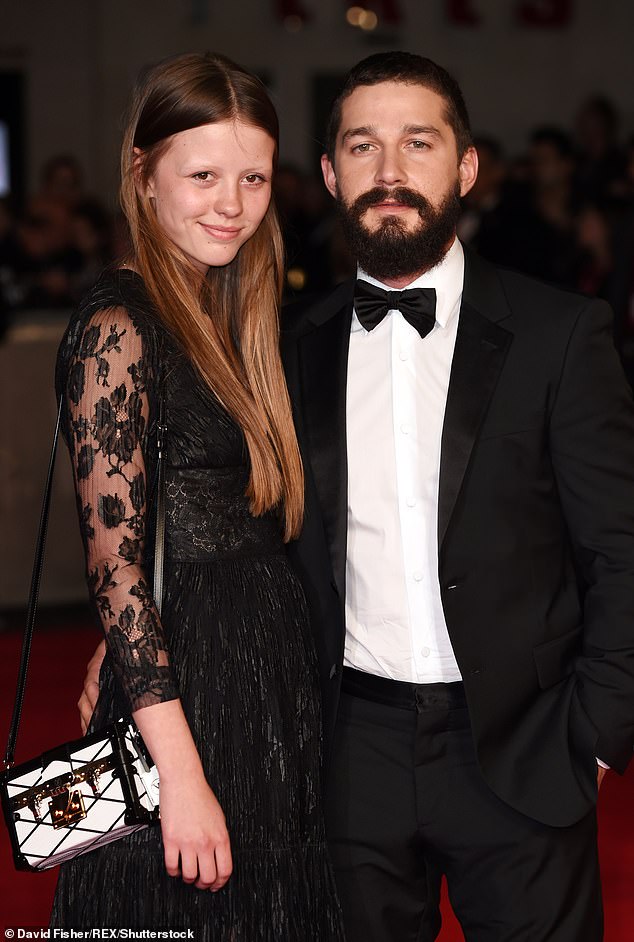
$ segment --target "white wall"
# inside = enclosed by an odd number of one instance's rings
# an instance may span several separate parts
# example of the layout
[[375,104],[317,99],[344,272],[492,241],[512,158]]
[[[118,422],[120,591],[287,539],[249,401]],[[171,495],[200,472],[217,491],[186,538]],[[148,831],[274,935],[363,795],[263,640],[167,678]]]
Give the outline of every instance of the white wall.
[[[253,70],[270,75],[272,91],[282,117],[284,159],[296,161],[308,169],[312,160],[311,77],[318,72],[340,73],[368,53],[399,47],[431,56],[452,71],[463,85],[475,130],[495,133],[513,153],[521,150],[527,131],[537,123],[552,122],[569,125],[577,105],[586,95],[598,91],[608,94],[623,111],[626,132],[634,131],[634,57],[631,49],[634,32],[634,4],[620,0],[577,0],[574,22],[565,30],[526,30],[514,25],[512,12],[517,0],[473,0],[485,20],[481,28],[457,28],[446,22],[444,0],[400,0],[404,24],[377,34],[364,34],[345,24],[343,0],[301,0],[313,17],[310,26],[295,34],[288,33],[273,15],[275,0],[56,0],[0,0],[0,69],[21,68],[27,76],[29,179],[33,188],[41,162],[57,152],[74,152],[84,164],[90,189],[103,195],[115,193],[119,131],[129,90],[141,65],[179,51],[211,49],[221,51]],[[206,11],[206,22],[194,23],[193,10]]]

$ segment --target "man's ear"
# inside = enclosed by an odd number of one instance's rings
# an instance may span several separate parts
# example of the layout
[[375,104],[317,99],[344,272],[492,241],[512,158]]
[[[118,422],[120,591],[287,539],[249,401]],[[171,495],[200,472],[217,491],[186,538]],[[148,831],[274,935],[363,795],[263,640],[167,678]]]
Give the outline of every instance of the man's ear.
[[337,192],[337,185],[334,167],[327,154],[323,154],[321,158],[321,167],[324,180],[326,187],[332,196],[336,198]]
[[465,152],[459,164],[460,196],[464,197],[472,188],[476,180],[478,172],[478,156],[475,147],[469,146]]

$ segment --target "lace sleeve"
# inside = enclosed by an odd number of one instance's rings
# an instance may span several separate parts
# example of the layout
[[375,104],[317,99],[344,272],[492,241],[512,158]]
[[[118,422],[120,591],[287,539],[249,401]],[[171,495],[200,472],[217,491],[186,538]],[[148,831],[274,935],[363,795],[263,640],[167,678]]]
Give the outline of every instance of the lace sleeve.
[[169,664],[165,637],[144,570],[146,526],[146,464],[149,405],[147,387],[153,380],[142,337],[125,308],[113,308],[93,313],[80,334],[65,377],[66,436],[73,467],[81,529],[85,550],[88,588],[102,624],[115,671],[131,711],[179,696]]

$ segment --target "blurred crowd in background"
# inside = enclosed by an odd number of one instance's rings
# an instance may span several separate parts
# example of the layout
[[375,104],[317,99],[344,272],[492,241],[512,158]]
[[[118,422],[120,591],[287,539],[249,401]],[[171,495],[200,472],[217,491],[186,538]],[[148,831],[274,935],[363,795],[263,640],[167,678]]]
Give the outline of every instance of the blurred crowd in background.
[[[609,100],[598,96],[582,103],[568,130],[544,125],[530,132],[522,155],[507,155],[496,137],[482,135],[475,138],[481,166],[477,183],[464,201],[458,236],[489,260],[571,290],[607,299],[615,313],[615,339],[630,379],[634,383],[634,137],[623,136],[619,114]],[[39,189],[21,208],[7,199],[0,200],[0,322],[6,326],[16,311],[72,308],[106,264],[126,254],[126,228],[122,217],[85,192],[81,165],[71,155],[60,155],[50,160],[42,170]],[[276,198],[284,230],[288,262],[287,295],[309,295],[331,287],[353,272],[354,263],[345,249],[333,203],[321,181],[288,164],[280,166],[275,184]]]

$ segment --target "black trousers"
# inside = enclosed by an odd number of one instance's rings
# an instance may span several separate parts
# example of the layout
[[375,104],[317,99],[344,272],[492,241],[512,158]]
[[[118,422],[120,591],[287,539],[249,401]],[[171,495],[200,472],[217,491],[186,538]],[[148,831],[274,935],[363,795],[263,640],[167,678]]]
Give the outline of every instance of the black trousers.
[[328,835],[345,922],[347,942],[431,942],[438,934],[440,923],[438,900],[441,874],[446,876],[450,900],[468,942],[600,942],[604,934],[594,812],[569,828],[551,828],[522,815],[497,798],[482,778],[477,764],[462,684],[410,685],[345,670],[326,809]]

